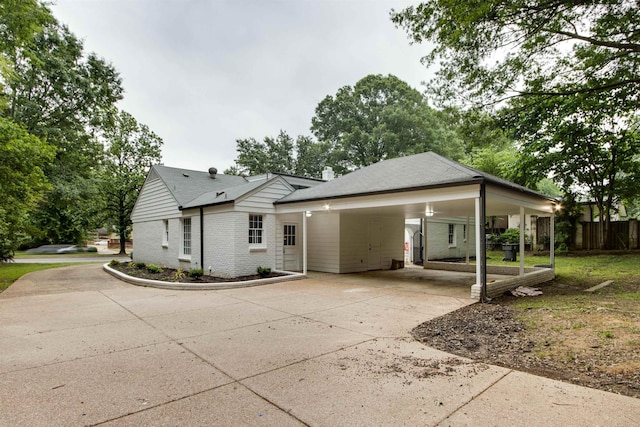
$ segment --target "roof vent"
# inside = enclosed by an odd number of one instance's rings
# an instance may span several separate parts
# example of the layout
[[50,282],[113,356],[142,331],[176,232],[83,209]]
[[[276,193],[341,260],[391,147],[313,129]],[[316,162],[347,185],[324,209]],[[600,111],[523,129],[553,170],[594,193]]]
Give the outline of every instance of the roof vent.
[[322,178],[324,181],[328,181],[333,180],[335,176],[334,173],[333,169],[329,166],[326,166],[322,172]]
[[211,178],[214,179],[216,178],[217,170],[218,169],[214,167],[210,167],[208,171]]

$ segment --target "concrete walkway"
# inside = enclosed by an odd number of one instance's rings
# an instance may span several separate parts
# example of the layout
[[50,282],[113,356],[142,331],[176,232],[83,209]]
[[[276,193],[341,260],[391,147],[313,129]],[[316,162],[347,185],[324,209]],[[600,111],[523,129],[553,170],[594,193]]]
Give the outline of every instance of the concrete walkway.
[[470,303],[466,285],[458,298],[457,287],[425,283],[419,286],[382,277],[318,275],[306,280],[250,288],[219,291],[177,291],[138,287],[122,283],[102,271],[100,265],[84,265],[30,273],[0,295],[0,426],[24,426],[257,425],[277,426],[298,425],[328,426],[345,425],[471,425],[514,426],[587,425],[626,426],[635,424],[640,416],[640,400],[563,383],[457,357],[421,345],[408,337],[408,331],[419,323]]

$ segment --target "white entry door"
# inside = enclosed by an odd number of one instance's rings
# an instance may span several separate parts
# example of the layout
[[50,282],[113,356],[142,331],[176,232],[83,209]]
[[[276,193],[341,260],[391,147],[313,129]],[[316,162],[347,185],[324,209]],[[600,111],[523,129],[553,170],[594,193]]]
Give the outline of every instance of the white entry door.
[[381,263],[381,244],[382,228],[382,224],[377,222],[369,222],[368,243],[368,270],[378,270],[382,268]]
[[300,271],[300,260],[297,233],[297,223],[284,223],[283,238],[284,238],[283,251],[283,269],[289,271]]

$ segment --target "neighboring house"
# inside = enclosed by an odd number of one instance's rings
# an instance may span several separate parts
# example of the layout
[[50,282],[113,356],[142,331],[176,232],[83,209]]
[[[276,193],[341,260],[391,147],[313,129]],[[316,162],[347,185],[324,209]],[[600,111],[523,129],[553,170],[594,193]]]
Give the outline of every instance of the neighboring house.
[[[553,214],[554,202],[535,192],[429,152],[380,162],[328,181],[274,174],[246,178],[193,171],[157,166],[152,168],[140,193],[132,214],[135,260],[183,269],[202,268],[205,273],[223,277],[232,277],[253,274],[258,266],[282,270],[345,273],[389,268],[394,259],[403,260],[405,255],[405,223],[407,219],[423,218],[426,232],[425,249],[429,259],[444,246],[443,257],[464,257],[468,254],[479,254],[486,264],[480,237],[486,233],[485,223],[478,218],[497,215]],[[485,280],[478,269],[478,283]],[[465,227],[470,237],[465,241]]]

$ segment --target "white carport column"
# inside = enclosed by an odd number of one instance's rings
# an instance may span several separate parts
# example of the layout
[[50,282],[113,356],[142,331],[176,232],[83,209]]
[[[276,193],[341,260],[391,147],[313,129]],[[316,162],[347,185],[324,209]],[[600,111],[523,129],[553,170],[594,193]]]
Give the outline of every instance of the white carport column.
[[306,275],[307,273],[307,215],[306,211],[303,211],[302,213],[303,237],[303,274]]
[[520,210],[520,221],[519,232],[520,230],[519,241],[520,262],[519,271],[519,275],[522,276],[524,275],[524,267],[525,245],[525,209],[521,205]]
[[550,263],[551,267],[555,272],[555,216],[555,212],[552,212],[550,218]]

